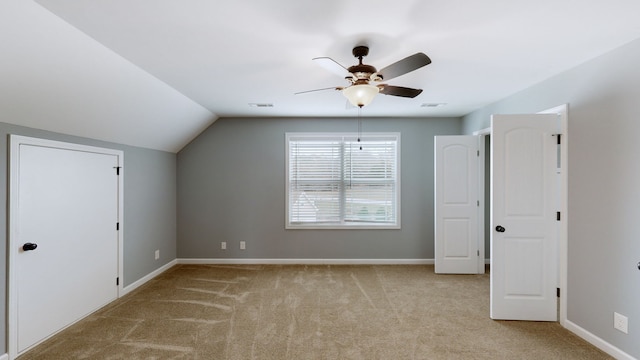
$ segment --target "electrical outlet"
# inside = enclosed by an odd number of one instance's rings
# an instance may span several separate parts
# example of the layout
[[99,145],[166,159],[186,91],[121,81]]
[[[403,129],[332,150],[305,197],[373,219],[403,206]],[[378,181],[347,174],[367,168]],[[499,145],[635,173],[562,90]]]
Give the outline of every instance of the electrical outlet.
[[161,251],[157,250],[155,252],[155,260],[158,260],[160,257],[160,252]]
[[227,246],[227,243],[225,242],[221,242],[221,248],[222,250],[226,250]]
[[241,250],[245,250],[246,248],[246,242],[244,241],[240,241],[240,248]]
[[626,334],[628,334],[628,319],[627,317],[616,312],[614,312],[614,328]]

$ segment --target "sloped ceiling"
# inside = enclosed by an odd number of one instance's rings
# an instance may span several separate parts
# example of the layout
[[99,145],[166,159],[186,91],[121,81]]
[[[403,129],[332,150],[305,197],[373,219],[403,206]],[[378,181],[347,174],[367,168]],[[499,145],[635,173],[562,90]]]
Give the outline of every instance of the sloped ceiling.
[[[299,91],[346,85],[346,81],[318,66],[311,58],[327,55],[347,67],[356,63],[350,52],[355,45],[369,45],[371,54],[364,61],[379,69],[416,52],[425,52],[434,63],[388,82],[392,85],[420,88],[425,92],[413,99],[380,95],[362,111],[362,116],[462,116],[640,37],[640,3],[635,0],[536,1],[400,0],[326,0],[250,0],[227,2],[200,0],[163,1],[151,0],[38,0],[5,0],[10,10],[1,12],[0,39],[11,55],[0,57],[0,65],[10,81],[0,84],[2,121],[162,150],[176,151],[218,117],[269,116],[355,116],[340,92],[332,90],[295,95]],[[248,106],[252,103],[274,104],[267,108]],[[438,108],[422,104],[446,103]]]
[[124,144],[172,152],[176,152],[215,120],[215,115],[208,110],[165,83],[76,29],[30,0],[5,0],[0,7],[0,42],[1,46],[0,65],[0,121],[35,128]]

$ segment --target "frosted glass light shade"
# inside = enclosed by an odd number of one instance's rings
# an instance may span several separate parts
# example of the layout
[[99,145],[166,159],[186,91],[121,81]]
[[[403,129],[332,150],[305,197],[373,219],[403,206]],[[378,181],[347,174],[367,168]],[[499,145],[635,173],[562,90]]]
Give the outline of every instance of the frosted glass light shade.
[[353,85],[343,89],[342,91],[344,95],[352,105],[359,107],[365,106],[371,103],[373,99],[379,92],[379,88],[376,86],[368,84],[361,84],[357,85]]

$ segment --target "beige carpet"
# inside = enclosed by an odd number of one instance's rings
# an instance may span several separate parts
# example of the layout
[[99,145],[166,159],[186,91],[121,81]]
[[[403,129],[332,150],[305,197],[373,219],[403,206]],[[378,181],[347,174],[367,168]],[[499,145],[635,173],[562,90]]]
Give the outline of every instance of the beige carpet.
[[435,275],[432,266],[234,266],[178,265],[135,291],[73,326],[22,356],[20,360],[35,359],[608,359],[608,356],[555,323],[492,321],[489,317],[489,275]]

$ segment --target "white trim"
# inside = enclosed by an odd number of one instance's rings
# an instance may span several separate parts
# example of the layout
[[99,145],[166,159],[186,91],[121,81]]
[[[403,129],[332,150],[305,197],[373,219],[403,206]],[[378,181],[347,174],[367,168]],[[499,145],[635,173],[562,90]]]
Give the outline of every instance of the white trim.
[[[24,144],[38,146],[111,155],[117,156],[117,164],[122,167],[124,163],[124,151],[98,147],[16,135],[9,134],[9,171],[8,198],[9,202],[8,223],[8,272],[7,337],[7,347],[9,358],[14,359],[18,354],[18,340],[17,329],[18,323],[17,314],[18,298],[16,281],[17,277],[15,267],[14,250],[18,236],[18,198],[19,174],[18,170],[20,145]],[[118,221],[120,225],[120,231],[118,231],[118,278],[123,279],[123,229],[124,225],[123,208],[123,177],[122,172],[118,178]],[[122,282],[119,283],[117,291],[119,296],[122,289]]]
[[175,259],[157,269],[129,285],[123,288],[122,293],[121,291],[120,297],[121,297],[130,293],[154,278],[177,264],[179,260]]
[[125,229],[124,218],[124,152],[120,151],[118,157],[118,162],[117,166],[119,167],[118,186],[118,213],[117,217],[118,221],[118,290],[118,297],[120,297],[123,290],[124,268],[124,233]]
[[478,263],[477,274],[485,274],[485,264],[483,260],[485,252],[485,241],[486,243],[485,232],[485,207],[487,195],[485,191],[485,181],[486,171],[485,173],[486,155],[485,150],[486,138],[485,134],[477,134],[478,148],[478,155],[477,159],[478,163],[477,195],[478,207],[477,206],[478,222],[477,226],[478,234]]
[[564,326],[566,328],[570,331],[603,351],[616,359],[621,360],[635,360],[637,359],[628,354],[597,336],[593,334],[569,320],[566,320]]
[[241,265],[280,265],[278,264],[287,265],[434,265],[434,259],[286,259],[234,258],[184,258],[176,260],[178,264],[188,264],[192,265],[201,264],[218,264]]
[[558,253],[559,265],[558,269],[559,273],[559,288],[561,289],[560,304],[560,317],[559,321],[562,326],[566,327],[567,319],[568,295],[567,297],[568,257],[568,137],[568,118],[569,104],[564,104],[540,112],[541,114],[545,113],[558,114],[560,117],[560,134],[562,134],[561,145],[561,157],[560,161],[561,165],[560,182],[560,206],[561,217],[559,233]]
[[472,135],[476,136],[483,135],[490,135],[491,133],[491,127],[489,127],[479,130],[473,132]]
[[9,355],[6,353],[2,355],[0,355],[0,360],[9,360]]

